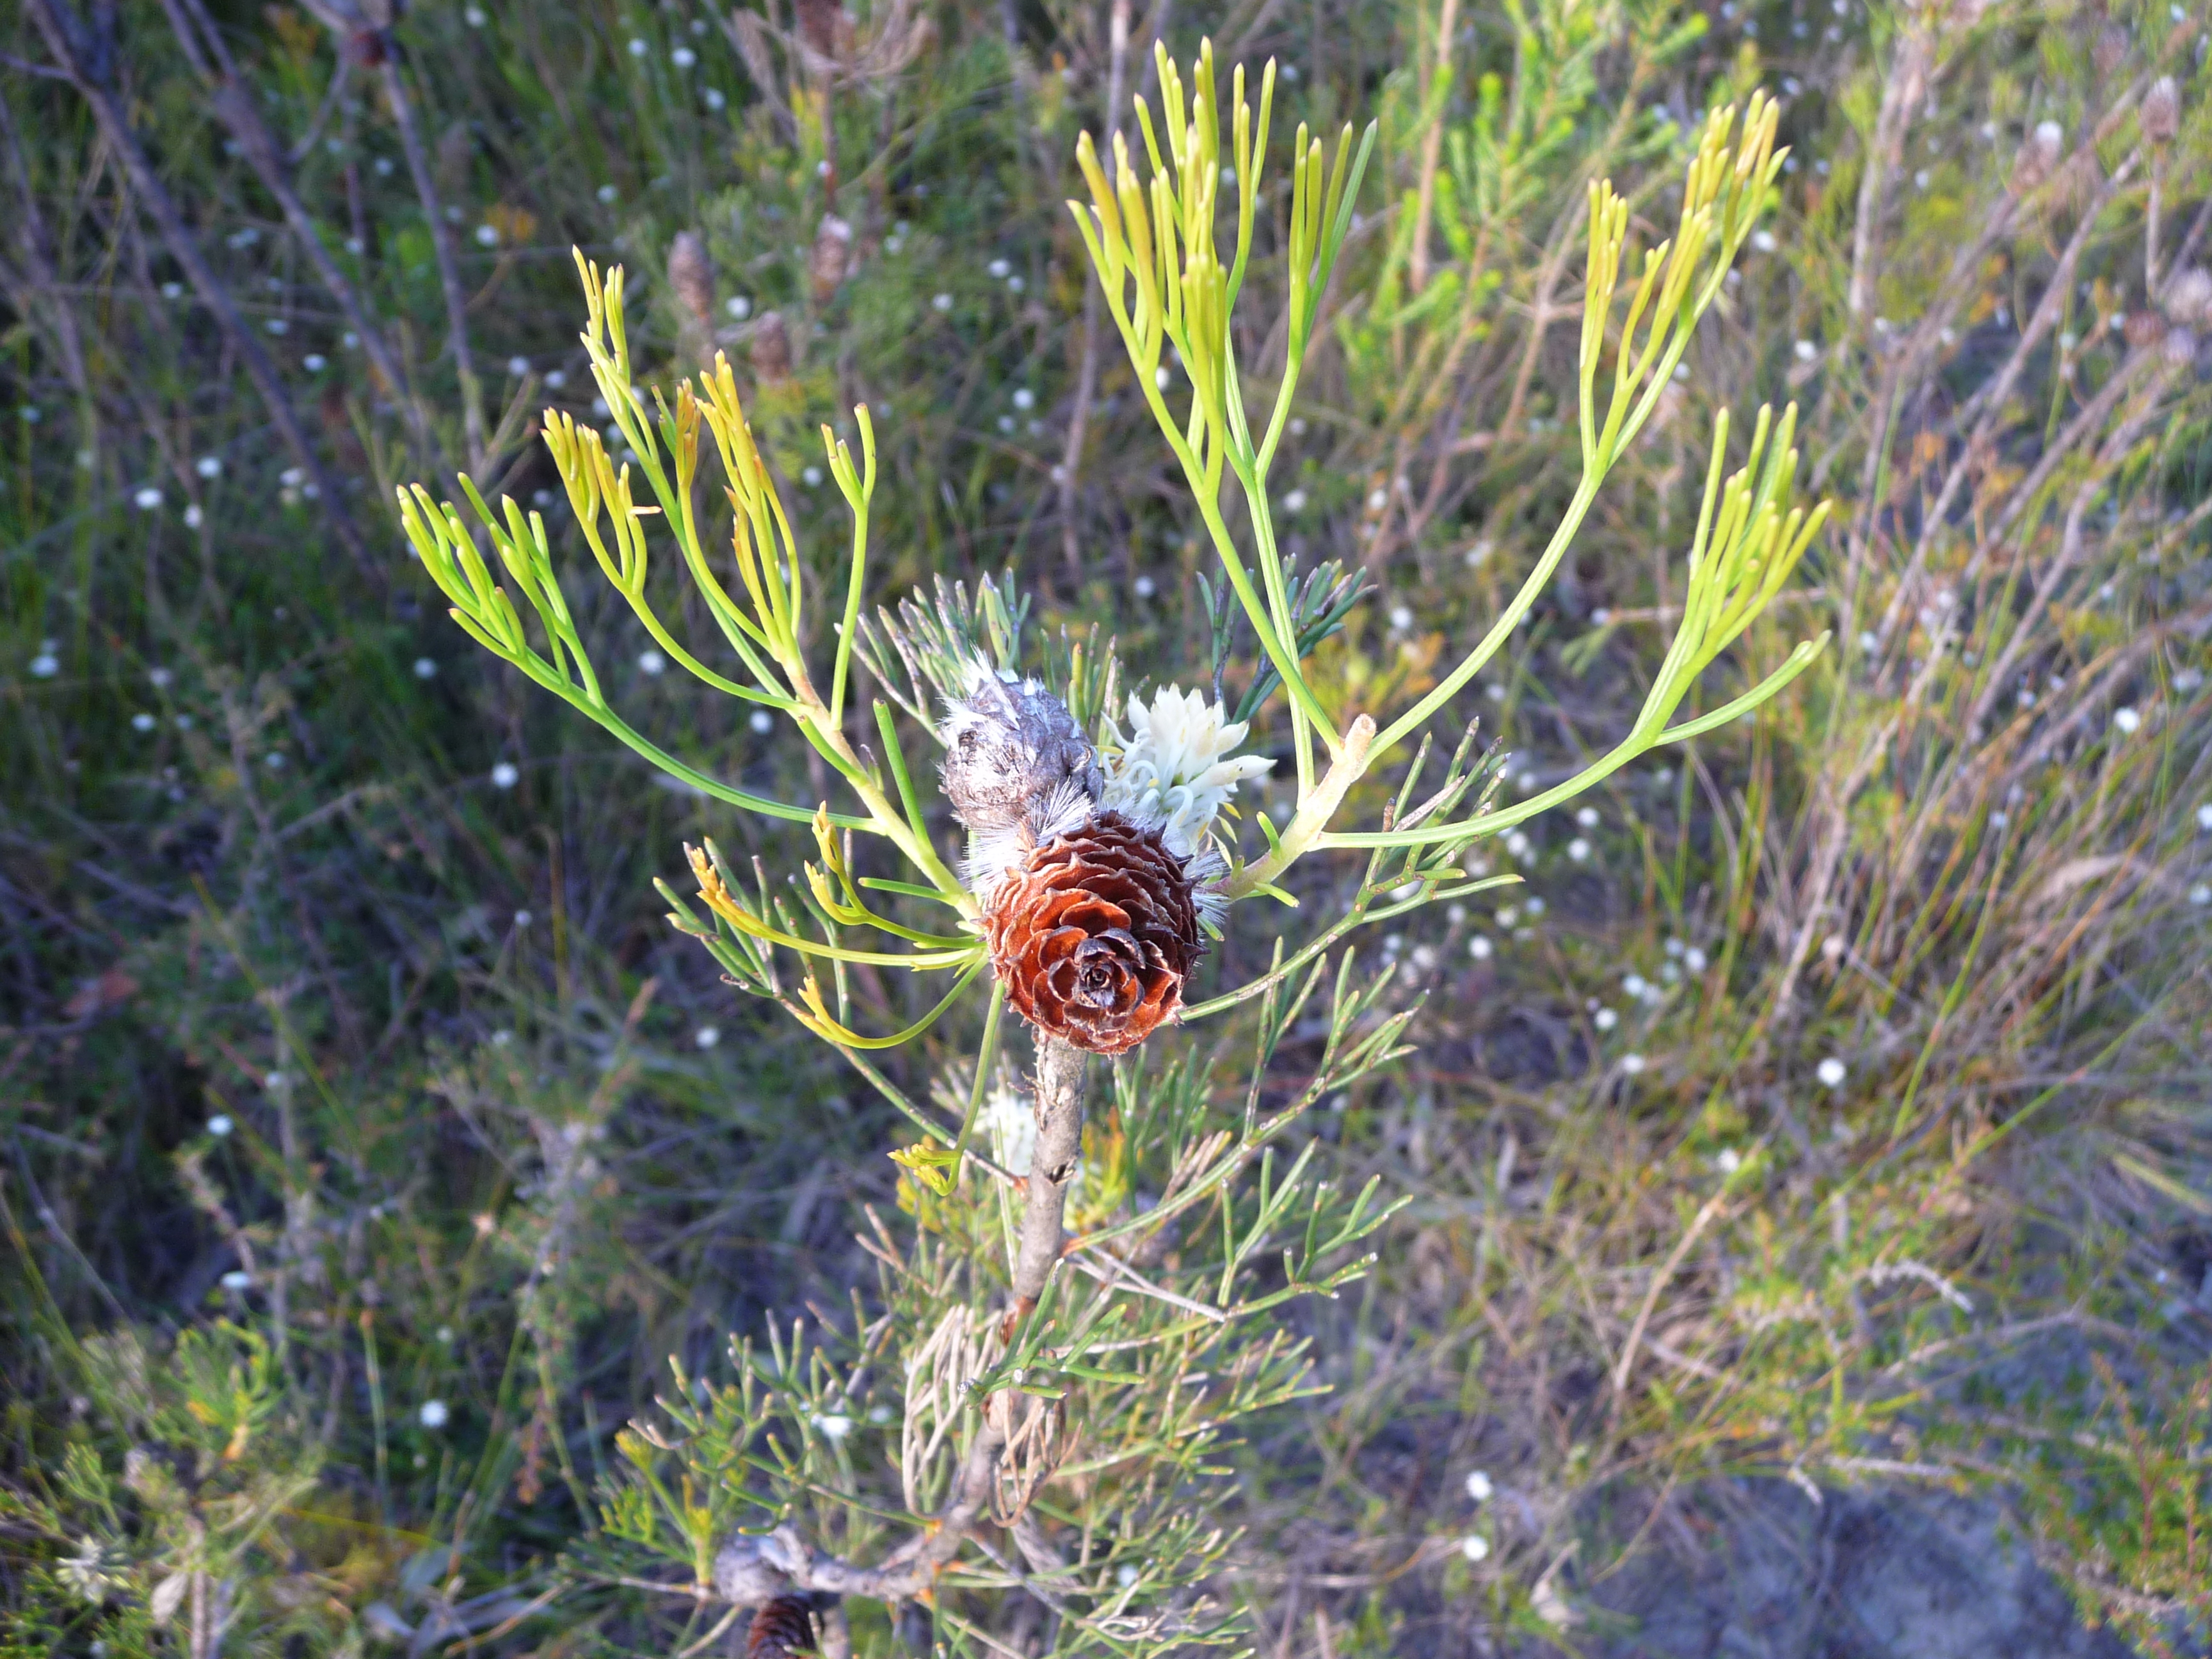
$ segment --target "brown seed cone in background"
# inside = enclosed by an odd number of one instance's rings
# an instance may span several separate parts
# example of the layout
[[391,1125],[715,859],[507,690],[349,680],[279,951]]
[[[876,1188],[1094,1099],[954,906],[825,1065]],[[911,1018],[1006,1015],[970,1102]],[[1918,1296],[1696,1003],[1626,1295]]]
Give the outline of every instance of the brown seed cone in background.
[[791,376],[793,363],[790,340],[786,324],[779,313],[771,310],[761,315],[754,324],[751,339],[751,362],[757,378],[767,381],[781,381]]
[[793,1659],[794,1656],[817,1652],[817,1641],[807,1601],[796,1597],[779,1597],[759,1607],[750,1625],[744,1650],[746,1659]]
[[849,270],[854,248],[854,229],[848,222],[833,215],[825,215],[820,223],[807,259],[811,295],[817,307],[826,305]]
[[1156,830],[1142,829],[1115,811],[1102,811],[1082,827],[1045,842],[994,886],[982,922],[994,970],[1017,1012],[1042,1031],[1087,1052],[1115,1055],[1136,1045],[1180,1008],[1184,980],[1203,950],[1193,882]]
[[2100,76],[2107,78],[2112,77],[2125,60],[2131,42],[2126,30],[2116,25],[2108,25],[2100,33],[2093,49],[2092,60]]
[[679,232],[672,242],[668,258],[667,272],[672,289],[682,304],[702,325],[712,325],[714,298],[714,267],[702,240],[694,230]]
[[800,37],[810,48],[824,58],[837,57],[841,35],[849,36],[851,27],[836,0],[799,0],[795,9]]
[[2137,312],[2128,314],[2124,323],[2124,337],[2129,347],[2139,349],[2157,344],[2163,339],[2166,331],[2166,323],[2154,312]]

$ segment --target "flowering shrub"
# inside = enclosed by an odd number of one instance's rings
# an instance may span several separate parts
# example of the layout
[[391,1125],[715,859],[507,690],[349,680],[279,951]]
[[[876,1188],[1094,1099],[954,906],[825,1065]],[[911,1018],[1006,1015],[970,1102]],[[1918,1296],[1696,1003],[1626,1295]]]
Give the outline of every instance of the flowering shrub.
[[[1734,1595],[1705,1570],[1731,1537],[1823,1564],[1778,1605],[1816,1628],[1832,1597],[1942,1565],[1961,1619],[2045,1618],[2022,1550],[1869,1553],[1925,1486],[1966,1492],[1916,1528],[2012,1520],[2081,1607],[2152,1649],[2203,1609],[2208,1009],[2208,145],[2202,21],[2187,7],[1467,5],[1246,7],[1239,44],[1275,76],[1151,59],[1146,28],[1218,24],[1176,6],[366,7],[128,9],[27,0],[0,24],[9,618],[0,877],[5,1309],[0,1648],[204,1658],[435,1650],[1133,1652],[1219,1643],[1308,1656],[1636,1643],[1614,1621]],[[392,484],[465,472],[456,505]],[[2045,1627],[1961,1642],[2032,1651]]]
[[[537,623],[542,649],[456,508],[416,486],[398,500],[412,545],[470,635],[688,785],[745,810],[810,822],[821,858],[787,900],[763,872],[750,892],[712,841],[690,854],[704,918],[665,885],[673,925],[702,942],[739,989],[772,1000],[851,1058],[910,1041],[950,1012],[987,965],[991,997],[962,1121],[938,1120],[870,1071],[923,1137],[891,1154],[908,1173],[916,1243],[883,1242],[884,1313],[860,1352],[738,1350],[739,1381],[665,1401],[670,1431],[632,1431],[605,1514],[608,1535],[688,1570],[733,1603],[757,1605],[752,1651],[787,1652],[799,1597],[814,1597],[833,1646],[842,1599],[927,1604],[946,1573],[1010,1573],[1100,1650],[1149,1651],[1235,1639],[1237,1620],[1197,1591],[1224,1540],[1205,1528],[1203,1449],[1237,1418],[1297,1393],[1301,1350],[1258,1317],[1289,1297],[1335,1293],[1372,1259],[1346,1255],[1394,1210],[1374,1188],[1336,1194],[1310,1175],[1310,1148],[1278,1171],[1275,1146],[1307,1107],[1389,1058],[1411,1011],[1375,1017],[1391,971],[1357,982],[1349,949],[1337,961],[1324,1059],[1295,1103],[1261,1115],[1257,1092],[1274,1047],[1330,969],[1330,934],[1203,1004],[1186,996],[1205,939],[1236,900],[1292,901],[1279,883],[1301,857],[1341,847],[1392,855],[1395,913],[1497,886],[1461,867],[1474,846],[1572,798],[1634,758],[1748,714],[1814,660],[1825,634],[1714,712],[1675,724],[1681,701],[1780,590],[1828,514],[1794,503],[1796,411],[1759,411],[1742,469],[1725,475],[1729,416],[1717,417],[1676,642],[1629,736],[1589,768],[1508,808],[1467,739],[1418,805],[1419,757],[1377,830],[1340,828],[1347,793],[1474,679],[1551,580],[1611,469],[1642,430],[1773,192],[1777,106],[1759,96],[1711,115],[1689,161],[1676,230],[1629,282],[1628,206],[1605,181],[1590,186],[1579,386],[1583,479],[1543,556],[1483,641],[1407,708],[1332,718],[1310,680],[1310,653],[1348,613],[1334,574],[1300,570],[1277,546],[1267,478],[1374,141],[1344,130],[1332,161],[1302,126],[1292,145],[1284,359],[1273,408],[1256,426],[1245,408],[1231,322],[1254,246],[1276,68],[1262,75],[1256,118],[1239,66],[1224,100],[1209,46],[1186,78],[1158,49],[1166,153],[1138,103],[1153,171],[1143,184],[1121,137],[1108,175],[1086,134],[1076,155],[1092,199],[1073,209],[1135,378],[1191,491],[1283,707],[1297,792],[1290,822],[1248,857],[1221,815],[1270,760],[1231,757],[1255,714],[1170,685],[1128,698],[1125,735],[1109,709],[1122,671],[1109,648],[1036,676],[1022,649],[1026,604],[1009,581],[914,599],[860,631],[876,459],[870,411],[854,410],[862,458],[824,427],[824,459],[853,517],[850,562],[826,690],[808,659],[807,557],[751,434],[729,361],[647,401],[633,380],[619,270],[606,276],[580,255],[592,376],[653,501],[643,507],[599,434],[549,409],[545,439],[598,564],[666,654],[709,686],[787,717],[857,799],[855,817],[766,799],[709,779],[648,744],[611,707],[573,618],[541,516],[465,489],[483,532]],[[1164,1027],[1263,997],[1242,1129],[1206,1127],[1206,1071],[1185,1060],[1155,1073],[1133,1053]],[[1035,1036],[1034,1139],[1018,1176],[974,1144],[1010,1007]],[[710,668],[665,629],[645,591],[654,521],[663,525],[747,679]],[[951,972],[953,986],[920,1023],[877,1036],[848,1024],[848,969]],[[864,1400],[902,1437],[901,1516],[852,1486],[852,1410]],[[1066,1206],[1086,1144],[1087,1055],[1116,1057],[1110,1149],[1092,1174],[1091,1224],[1071,1233]],[[969,842],[960,872],[940,852],[891,700],[943,746],[942,792]],[[727,477],[738,593],[723,585],[696,505],[703,430]],[[1079,1442],[1100,1478],[1057,1523],[1032,1510]],[[879,755],[854,743],[844,720],[856,655],[887,694],[872,708]],[[1206,1424],[1160,1439],[1147,1425],[1214,1372]],[[1218,1253],[1176,1248],[1184,1218],[1204,1203],[1224,1218]],[[1258,580],[1219,509],[1230,474],[1244,507]],[[923,1241],[939,1232],[967,1267],[952,1283],[924,1270]],[[1257,1253],[1282,1231],[1304,1228],[1273,1289]],[[896,879],[866,873],[854,836],[883,842],[901,862]],[[1232,263],[1216,250],[1219,190],[1237,185]],[[1149,1206],[1104,1206],[1141,1170],[1160,1187]],[[993,1553],[979,1528],[1007,1528],[1026,1571]],[[995,1210],[1007,1233],[1002,1261],[976,1224]],[[904,1386],[878,1380],[878,1356],[901,1355]],[[1170,404],[1170,344],[1188,391]],[[936,908],[901,921],[896,899]]]

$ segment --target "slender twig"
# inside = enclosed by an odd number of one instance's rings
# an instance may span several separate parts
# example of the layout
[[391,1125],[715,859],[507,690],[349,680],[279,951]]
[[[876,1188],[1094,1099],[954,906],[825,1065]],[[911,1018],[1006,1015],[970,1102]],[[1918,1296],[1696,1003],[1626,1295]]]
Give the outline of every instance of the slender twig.
[[[1101,290],[1096,283],[1085,284],[1081,356],[1059,480],[1063,551],[1071,581],[1079,577],[1082,562],[1076,513],[1078,482],[1091,405],[1097,394],[1101,344]],[[1120,133],[1129,51],[1132,0],[1111,0],[1109,27],[1109,70],[1106,106],[1107,152],[1111,155],[1113,139]]]
[[[259,106],[202,0],[162,0],[173,30],[191,67],[210,86],[210,106],[235,138],[246,160],[275,200],[325,289],[336,301],[370,362],[404,413],[413,437],[427,455],[433,447],[428,418],[383,328],[370,316],[356,287],[329,252],[294,185],[292,161],[262,115]],[[344,82],[347,48],[339,43],[339,68],[332,81],[333,96]]]
[[[762,1539],[739,1535],[726,1543],[716,1565],[717,1582],[733,1601],[774,1585],[888,1601],[907,1601],[929,1589],[990,1510],[1006,1435],[988,1409],[982,1411],[946,1504],[930,1522],[875,1567],[862,1567],[818,1551],[788,1525]],[[1035,1094],[1038,1132],[1026,1185],[1027,1198],[1004,1329],[1007,1336],[1034,1310],[1064,1251],[1065,1198],[1078,1171],[1084,1115],[1085,1054],[1063,1042],[1040,1036]]]
[[1868,308],[1875,270],[1877,223],[1890,177],[1899,165],[1913,119],[1923,98],[1936,47],[1936,27],[1915,14],[1907,23],[1884,81],[1883,96],[1869,148],[1856,210],[1850,274],[1845,305],[1854,320],[1863,316]]
[[1430,275],[1430,243],[1441,148],[1445,125],[1444,111],[1437,97],[1437,80],[1449,76],[1458,0],[1442,0],[1433,50],[1421,92],[1426,129],[1423,136],[1415,215],[1410,246],[1407,283],[1412,295],[1418,296],[1425,290]]
[[409,168],[430,230],[448,321],[448,344],[460,386],[468,461],[471,474],[481,474],[486,463],[486,438],[480,389],[473,368],[467,324],[467,299],[460,275],[458,250],[440,196],[391,29],[384,30],[379,38],[385,88]]
[[316,453],[269,356],[245,323],[234,298],[208,263],[197,240],[137,137],[127,106],[116,84],[116,43],[112,35],[88,27],[68,0],[27,0],[27,9],[56,64],[87,104],[179,265],[216,320],[256,387],[286,448],[317,487],[319,501],[333,533],[365,574],[382,572],[343,507],[337,483]]
[[1124,1285],[1139,1293],[1218,1323],[1226,1322],[1228,1316],[1219,1309],[1180,1295],[1157,1285],[1108,1253],[1077,1250],[1067,1254],[1069,1262],[1103,1285]]
[[81,400],[90,398],[90,385],[75,311],[61,298],[59,274],[53,262],[52,240],[43,218],[9,100],[0,94],[0,140],[4,142],[20,198],[20,245],[31,298],[47,300],[58,352],[66,378]]

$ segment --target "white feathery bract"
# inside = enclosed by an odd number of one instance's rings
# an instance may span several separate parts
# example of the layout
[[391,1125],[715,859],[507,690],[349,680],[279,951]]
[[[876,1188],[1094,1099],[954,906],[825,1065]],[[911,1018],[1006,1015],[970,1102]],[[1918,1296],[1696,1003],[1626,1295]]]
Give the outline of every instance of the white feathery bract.
[[960,869],[962,879],[971,891],[982,896],[1009,870],[1025,861],[1035,850],[1056,836],[1081,829],[1097,813],[1097,805],[1079,784],[1072,781],[1058,784],[1022,817],[1007,823],[987,823],[970,831],[968,854]]

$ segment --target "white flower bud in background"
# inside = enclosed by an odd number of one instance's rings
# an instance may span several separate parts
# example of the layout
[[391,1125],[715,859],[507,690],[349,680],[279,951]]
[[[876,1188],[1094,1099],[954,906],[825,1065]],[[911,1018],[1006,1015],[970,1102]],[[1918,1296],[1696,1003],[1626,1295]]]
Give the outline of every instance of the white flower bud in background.
[[2212,323],[2212,272],[2201,266],[2192,266],[2174,275],[2167,283],[2160,302],[2167,314],[2174,322],[2187,326],[2201,326]]
[[2145,95],[2140,114],[2140,128],[2144,140],[2156,146],[2168,143],[2178,135],[2179,121],[2179,103],[2178,86],[2174,77],[2169,75],[2157,78]]
[[2038,125],[2016,155],[2011,185],[2015,193],[2026,193],[2045,182],[2058,161],[2063,141],[2063,131],[2057,122],[2046,119]]

